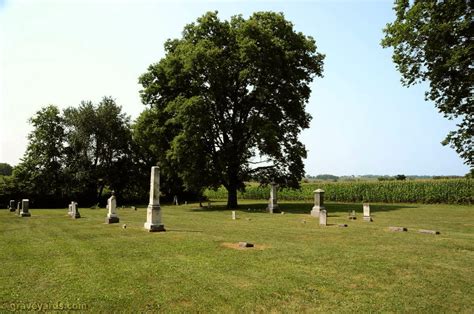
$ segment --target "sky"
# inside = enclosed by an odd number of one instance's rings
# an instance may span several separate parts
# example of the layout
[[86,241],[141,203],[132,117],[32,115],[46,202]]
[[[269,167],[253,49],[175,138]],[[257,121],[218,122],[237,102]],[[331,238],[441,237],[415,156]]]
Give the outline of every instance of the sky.
[[401,85],[400,76],[391,60],[392,50],[381,48],[380,41],[383,37],[383,27],[394,19],[393,2],[384,0],[372,1],[269,1],[222,1],[70,0],[40,0],[22,1],[0,0],[0,161],[15,165],[19,163],[27,145],[27,135],[32,129],[28,121],[41,107],[52,104],[62,108],[79,105],[84,99],[98,103],[104,96],[112,96],[134,120],[146,107],[140,102],[138,78],[149,66],[164,57],[163,43],[170,38],[179,38],[184,26],[208,11],[218,11],[222,20],[237,14],[247,17],[257,11],[281,11],[294,25],[294,29],[314,38],[320,52],[325,54],[323,78],[316,78],[311,86],[312,93],[306,109],[313,117],[310,128],[302,132],[301,139],[308,151],[305,167],[307,174],[361,175],[366,174],[393,175],[465,175],[469,170],[453,149],[440,144],[448,132],[456,128],[455,121],[446,120],[436,109],[433,103],[424,100],[425,85],[406,88]]

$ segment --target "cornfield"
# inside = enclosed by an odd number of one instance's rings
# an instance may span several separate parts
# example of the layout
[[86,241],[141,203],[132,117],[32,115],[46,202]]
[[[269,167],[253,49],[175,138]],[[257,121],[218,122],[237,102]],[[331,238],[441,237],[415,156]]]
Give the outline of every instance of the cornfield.
[[[433,203],[456,204],[470,204],[474,203],[474,180],[470,179],[447,179],[443,180],[424,180],[402,181],[372,181],[313,183],[302,184],[299,190],[282,188],[278,191],[278,199],[283,200],[299,200],[312,201],[313,197],[313,191],[317,189],[323,189],[325,192],[325,199],[329,201],[346,202],[363,202],[410,203]],[[269,187],[263,187],[253,184],[247,184],[245,192],[239,192],[238,199],[269,199]],[[217,190],[208,190],[204,193],[210,199],[223,199],[227,198],[227,192],[225,188],[221,187]]]

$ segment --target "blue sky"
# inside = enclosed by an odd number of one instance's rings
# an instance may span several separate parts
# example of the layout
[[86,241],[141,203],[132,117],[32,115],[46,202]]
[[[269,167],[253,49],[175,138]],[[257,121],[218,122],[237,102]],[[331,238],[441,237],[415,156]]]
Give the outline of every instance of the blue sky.
[[139,98],[138,78],[150,65],[164,56],[163,45],[166,39],[179,37],[184,25],[210,10],[218,10],[221,18],[226,19],[235,14],[242,14],[246,17],[256,11],[270,10],[284,13],[287,19],[293,22],[295,29],[315,38],[320,52],[326,54],[323,78],[316,79],[312,85],[312,96],[306,108],[313,116],[310,129],[304,131],[301,137],[308,150],[308,157],[305,162],[306,172],[313,175],[327,173],[338,175],[385,174],[448,175],[463,175],[469,171],[454,150],[440,144],[447,133],[455,127],[455,122],[445,119],[435,108],[433,103],[424,101],[425,86],[416,86],[408,89],[400,85],[400,76],[391,60],[391,49],[381,49],[382,28],[394,18],[392,1],[160,1],[118,1],[104,0],[8,1],[0,0],[0,162],[18,163],[27,145],[27,135],[31,130],[27,120],[44,105],[54,104],[62,108],[78,105],[81,100],[99,101],[103,96],[112,96],[133,119],[144,109]]

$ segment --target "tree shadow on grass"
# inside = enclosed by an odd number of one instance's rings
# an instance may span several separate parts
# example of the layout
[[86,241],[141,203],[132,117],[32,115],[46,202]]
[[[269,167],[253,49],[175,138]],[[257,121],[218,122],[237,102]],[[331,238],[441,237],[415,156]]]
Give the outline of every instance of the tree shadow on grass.
[[[354,210],[358,213],[362,213],[363,211],[362,203],[326,203],[325,206],[328,212],[328,217],[337,217],[341,215],[347,215],[348,212]],[[279,210],[285,213],[300,214],[310,214],[313,204],[311,203],[285,203],[279,203]],[[408,208],[418,208],[417,204],[410,205],[402,204],[370,204],[371,213],[384,212]],[[263,203],[249,203],[245,204],[242,204],[235,210],[240,212],[257,213],[266,212],[267,204]],[[197,212],[201,211],[204,212],[210,212],[214,211],[218,212],[223,211],[231,211],[231,209],[227,209],[225,205],[213,205],[210,207],[194,208],[190,211]]]

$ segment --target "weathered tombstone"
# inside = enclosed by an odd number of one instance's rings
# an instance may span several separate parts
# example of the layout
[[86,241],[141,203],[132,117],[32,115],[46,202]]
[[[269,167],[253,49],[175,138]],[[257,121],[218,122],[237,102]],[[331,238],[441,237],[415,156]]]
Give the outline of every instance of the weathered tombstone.
[[369,203],[363,203],[363,220],[371,222],[372,220],[370,213],[370,207]]
[[389,227],[389,231],[398,232],[407,232],[408,230],[407,228],[403,227],[395,227],[391,226],[393,227]]
[[81,217],[79,212],[78,203],[73,201],[71,204],[72,211],[71,213],[71,217],[74,219],[82,218]]
[[236,220],[236,212],[234,211],[232,211],[232,219],[235,220]]
[[107,203],[108,213],[106,218],[105,221],[107,224],[118,223],[119,223],[119,218],[116,212],[116,199],[115,194],[112,190],[112,196],[109,198]]
[[267,209],[268,212],[271,213],[277,213],[279,212],[278,207],[279,209],[277,198],[277,193],[278,185],[274,182],[272,182],[271,185],[269,203]]
[[315,217],[319,217],[320,213],[321,210],[325,210],[324,203],[324,190],[320,189],[318,189],[313,192],[314,194],[314,205],[311,211],[311,216]]
[[71,216],[72,216],[73,212],[73,208],[72,210],[73,206],[72,203],[74,202],[71,202],[68,206],[68,215]]
[[15,212],[15,200],[10,200],[9,205],[9,211],[11,212]]
[[151,167],[150,191],[149,204],[147,208],[147,220],[143,227],[149,231],[149,232],[166,231],[162,223],[161,214],[161,209],[159,200],[160,192],[160,171],[158,166]]
[[349,211],[348,217],[349,215],[349,220],[355,220],[357,219],[355,210],[351,210],[353,211]]
[[16,215],[20,215],[21,209],[21,202],[17,202],[17,206],[16,210],[15,214],[16,212]]
[[321,209],[323,210],[320,210],[319,215],[319,224],[323,226],[326,226],[327,224],[327,211],[325,209]]
[[21,211],[19,216],[22,217],[30,217],[31,215],[31,213],[29,211],[29,200],[27,199],[22,199],[21,204]]
[[435,230],[419,229],[418,231],[419,233],[432,234],[436,235],[440,234],[440,232]]
[[175,205],[179,205],[178,198],[176,194],[173,199],[174,206]]

